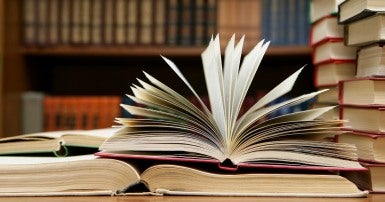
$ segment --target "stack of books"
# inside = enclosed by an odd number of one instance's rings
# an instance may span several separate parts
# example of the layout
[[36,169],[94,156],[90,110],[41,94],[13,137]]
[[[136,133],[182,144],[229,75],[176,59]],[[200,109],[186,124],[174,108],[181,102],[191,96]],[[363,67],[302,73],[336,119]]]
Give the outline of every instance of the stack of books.
[[[238,43],[233,35],[225,49],[224,60],[222,62],[219,36],[215,36],[201,55],[208,94],[208,107],[183,75],[179,68],[169,59],[162,57],[196,98],[200,109],[183,96],[148,73],[144,72],[145,79],[138,79],[138,84],[132,84],[132,94],[126,95],[135,103],[122,105],[133,117],[116,119],[117,125],[114,131],[106,131],[105,141],[100,145],[97,153],[59,158],[45,157],[33,157],[17,156],[9,156],[17,150],[8,150],[0,160],[0,195],[103,195],[148,194],[235,196],[362,197],[367,195],[366,191],[359,190],[356,185],[338,173],[343,172],[364,172],[368,170],[358,163],[355,145],[338,143],[332,140],[335,135],[340,133],[341,120],[321,120],[316,118],[334,107],[327,107],[305,110],[265,119],[269,114],[285,107],[294,106],[308,101],[325,91],[312,92],[271,105],[269,103],[287,94],[293,87],[302,69],[294,72],[242,113],[241,109],[254,76],[269,45],[262,40],[242,59],[243,36]],[[30,146],[46,139],[42,136],[22,135],[17,138],[9,138],[0,142],[0,148],[13,148],[17,141],[23,143],[28,141]],[[82,145],[71,142],[68,133],[50,139],[69,151],[70,146]]]
[[383,62],[385,58],[383,52],[383,42],[385,39],[385,1],[365,0],[347,0],[339,5],[339,23],[345,26],[344,35],[344,42],[346,46],[358,48],[357,55],[357,63],[356,78],[339,82],[339,90],[340,118],[348,121],[343,123],[344,128],[347,132],[338,137],[339,142],[356,144],[358,151],[358,156],[362,164],[370,170],[365,173],[348,173],[348,178],[355,182],[362,188],[375,192],[385,192],[384,178],[385,164],[385,130],[384,119],[385,115],[384,111],[385,105],[385,67]]
[[[338,24],[338,6],[343,0],[312,0],[310,4],[310,18],[311,22],[310,43],[312,50],[312,60],[314,68],[314,84],[317,89],[328,89],[328,91],[318,96],[316,102],[314,103],[314,107],[325,106],[338,105],[338,82],[342,80],[354,78],[356,69],[356,47],[348,47],[344,45],[344,26]],[[324,117],[337,119],[339,117],[337,108],[330,113],[324,115],[326,116]]]

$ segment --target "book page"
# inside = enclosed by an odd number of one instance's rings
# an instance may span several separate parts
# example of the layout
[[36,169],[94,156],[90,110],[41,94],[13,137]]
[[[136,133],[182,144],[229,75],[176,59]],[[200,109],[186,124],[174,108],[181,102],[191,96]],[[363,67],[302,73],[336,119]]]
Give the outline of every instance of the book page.
[[59,163],[76,161],[91,160],[99,158],[92,154],[88,155],[73,156],[60,158],[56,157],[33,157],[13,156],[0,156],[0,166],[15,165],[39,164],[52,163]]
[[221,59],[221,53],[219,41],[219,36],[217,35],[214,40],[212,38],[208,46],[201,55],[206,85],[209,97],[212,114],[215,121],[219,129],[221,136],[226,140],[227,132],[227,121],[228,117],[226,117],[225,112],[224,94],[222,66]]

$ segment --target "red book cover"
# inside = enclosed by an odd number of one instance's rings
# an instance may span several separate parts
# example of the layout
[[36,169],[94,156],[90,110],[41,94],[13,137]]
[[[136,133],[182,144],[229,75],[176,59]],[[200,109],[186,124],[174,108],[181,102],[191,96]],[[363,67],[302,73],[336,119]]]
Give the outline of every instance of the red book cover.
[[190,166],[201,166],[208,167],[213,166],[219,168],[220,170],[227,171],[235,172],[241,169],[279,169],[305,171],[363,171],[367,169],[363,167],[353,168],[338,167],[318,166],[294,165],[284,164],[279,164],[257,163],[240,163],[236,165],[226,162],[222,163],[218,160],[214,159],[201,159],[197,158],[177,157],[170,157],[150,155],[119,154],[118,153],[98,152],[94,154],[100,157],[117,159],[135,161],[140,161],[151,162],[155,164],[164,163],[176,164],[181,165]]
[[[317,46],[318,44],[323,42],[323,40],[331,39],[332,40],[338,40],[341,38],[343,38],[343,28],[342,24],[337,26],[341,26],[341,29],[342,33],[337,34],[337,31],[335,31],[336,33],[331,34],[333,35],[327,34],[324,36],[327,38],[323,38],[319,40],[314,41],[315,37],[314,37],[317,26],[318,28],[321,24],[322,23],[326,23],[327,20],[335,20],[337,25],[337,17],[336,15],[327,15],[329,16],[325,16],[311,25],[310,30],[310,45],[313,46]],[[328,30],[322,30],[322,31],[326,32]]]

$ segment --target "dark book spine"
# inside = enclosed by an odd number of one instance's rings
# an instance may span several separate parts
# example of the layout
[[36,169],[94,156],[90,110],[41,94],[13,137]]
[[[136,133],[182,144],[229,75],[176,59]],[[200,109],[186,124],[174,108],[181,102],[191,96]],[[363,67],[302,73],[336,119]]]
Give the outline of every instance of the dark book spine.
[[153,14],[153,18],[154,26],[153,36],[152,36],[154,44],[161,45],[165,44],[165,40],[166,30],[165,28],[166,24],[166,0],[155,0],[154,2],[154,6],[153,10],[154,10]]
[[174,46],[172,45],[177,45],[178,25],[178,0],[168,0],[167,5],[167,13],[168,11],[167,19],[167,45]]
[[37,10],[38,2],[35,0],[23,0],[22,4],[23,32],[23,39],[24,45],[29,46],[31,46],[35,44],[37,39],[37,14],[38,14]]

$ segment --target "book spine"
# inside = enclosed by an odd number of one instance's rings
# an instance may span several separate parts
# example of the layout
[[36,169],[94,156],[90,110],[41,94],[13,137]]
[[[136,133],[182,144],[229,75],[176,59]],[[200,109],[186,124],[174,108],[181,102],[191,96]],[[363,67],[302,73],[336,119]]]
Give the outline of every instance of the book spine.
[[24,45],[31,46],[35,44],[36,43],[37,33],[37,7],[38,3],[37,0],[23,0],[22,6],[23,5],[22,11],[23,9],[23,39]]
[[140,2],[140,9],[139,14],[140,12],[139,23],[139,43],[143,45],[148,45],[152,43],[152,39],[153,17],[152,18],[153,10],[153,0],[143,0],[141,1]]
[[179,27],[180,27],[178,35],[179,37],[178,44],[184,46],[186,46],[191,45],[192,39],[192,18],[193,20],[192,11],[192,2],[189,0],[182,0],[178,10],[179,10],[179,16],[180,22]]
[[344,103],[343,97],[345,96],[343,96],[344,92],[344,84],[341,80],[338,84],[338,92],[339,90],[338,95],[338,103],[339,105],[343,105]]
[[38,1],[37,10],[37,44],[40,46],[47,44],[48,36],[48,16],[49,12],[48,5],[48,1],[46,0],[40,0]]
[[193,44],[196,45],[203,45],[204,39],[206,36],[204,25],[205,21],[204,1],[205,0],[196,0],[192,3],[194,3],[193,14]]
[[117,45],[121,45],[126,43],[125,32],[125,27],[127,19],[126,16],[126,0],[116,0],[116,7],[115,11],[116,11],[114,16],[115,18],[115,35],[114,40],[115,38],[114,44]]
[[91,42],[91,0],[82,0],[81,9],[81,18],[80,22],[81,32],[81,38],[80,43],[83,44],[89,45]]
[[42,132],[44,129],[44,124],[43,119],[44,121],[44,106],[43,102],[44,98],[44,94],[40,92],[26,92],[22,94],[22,102],[23,124],[23,134]]
[[70,16],[71,11],[71,7],[72,1],[70,0],[62,0],[59,2],[60,8],[60,12],[59,10],[60,15],[59,26],[59,43],[62,44],[69,44],[70,42],[71,28],[71,14]]
[[218,1],[216,0],[207,0],[207,7],[206,5],[207,10],[205,12],[207,17],[206,20],[206,38],[204,42],[205,44],[208,43],[211,37],[211,36],[215,36],[217,33],[217,13]]
[[45,45],[54,45],[58,43],[58,23],[59,17],[58,13],[59,7],[59,1],[57,0],[50,0],[48,3],[48,21],[47,19],[48,26],[47,24],[48,35],[47,44]]
[[178,4],[179,4],[178,0],[168,0],[167,5],[167,9],[168,13],[167,18],[167,45],[168,45],[172,46],[177,45],[178,25]]
[[79,44],[81,41],[81,28],[82,4],[81,0],[72,0],[72,2],[70,10],[71,10],[70,15],[71,18],[70,27],[71,32],[70,37],[70,43],[73,44]]
[[128,14],[127,12],[128,17],[127,34],[126,39],[127,37],[127,43],[130,44],[136,44],[138,40],[138,28],[139,16],[138,12],[139,4],[138,0],[128,0],[127,6]]
[[91,28],[91,38],[90,43],[96,45],[101,45],[102,43],[102,23],[103,15],[102,0],[92,0],[91,5],[91,22],[90,20]]
[[155,0],[154,3],[153,21],[154,23],[154,34],[152,38],[153,38],[154,43],[160,45],[165,44],[166,36],[166,27],[165,29],[166,23],[166,0]]
[[114,14],[114,7],[115,1],[113,0],[106,0],[108,1],[103,1],[103,6],[102,4],[103,12],[103,20],[102,27],[103,35],[102,44],[106,45],[110,45],[113,44],[113,38],[114,34],[113,34]]

